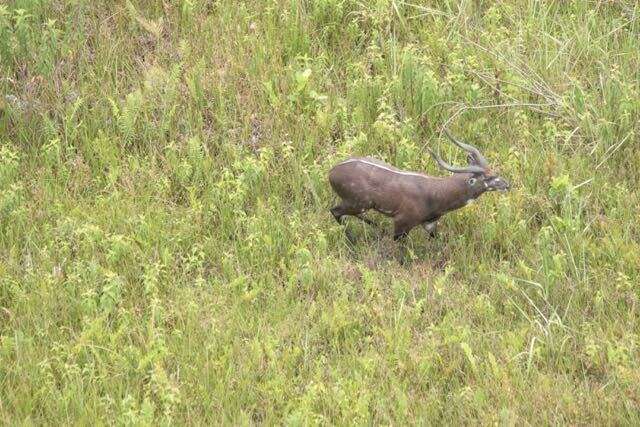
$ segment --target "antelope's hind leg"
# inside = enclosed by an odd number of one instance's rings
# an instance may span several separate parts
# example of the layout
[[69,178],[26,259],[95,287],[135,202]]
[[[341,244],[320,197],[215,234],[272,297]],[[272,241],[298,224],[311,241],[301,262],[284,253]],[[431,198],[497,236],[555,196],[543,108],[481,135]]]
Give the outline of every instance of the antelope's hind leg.
[[373,226],[378,226],[379,224],[375,221],[372,220],[365,217],[361,214],[354,215],[367,224]]
[[342,205],[337,205],[330,209],[330,211],[336,221],[340,224],[342,224],[342,218],[345,214],[343,210]]
[[366,218],[362,215],[366,209],[361,207],[351,206],[344,203],[337,205],[330,209],[333,216],[339,224],[343,224],[343,216],[348,215],[353,216],[372,226],[377,226],[378,224],[376,222]]

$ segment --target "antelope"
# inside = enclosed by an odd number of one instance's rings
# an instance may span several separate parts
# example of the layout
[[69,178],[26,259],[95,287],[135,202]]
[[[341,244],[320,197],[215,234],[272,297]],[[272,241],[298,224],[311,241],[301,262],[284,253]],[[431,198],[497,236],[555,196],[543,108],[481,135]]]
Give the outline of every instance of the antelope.
[[445,128],[444,133],[454,144],[468,153],[468,167],[458,167],[447,164],[430,149],[426,148],[439,166],[454,174],[447,177],[434,177],[422,173],[398,169],[382,161],[369,157],[353,157],[343,161],[332,168],[329,173],[329,181],[333,190],[341,198],[341,202],[329,210],[338,223],[342,223],[345,216],[350,215],[374,226],[376,223],[362,216],[365,212],[372,209],[394,220],[394,241],[404,239],[415,226],[422,225],[432,238],[436,233],[437,222],[444,214],[466,206],[487,191],[496,191],[506,192],[511,187],[507,181],[493,172],[485,158],[476,147],[458,140]]

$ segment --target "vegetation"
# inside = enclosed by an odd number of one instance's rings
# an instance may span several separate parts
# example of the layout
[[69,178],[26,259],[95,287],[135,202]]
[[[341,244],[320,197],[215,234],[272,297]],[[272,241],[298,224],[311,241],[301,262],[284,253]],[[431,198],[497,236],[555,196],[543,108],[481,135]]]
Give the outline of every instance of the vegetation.
[[[403,424],[407,423],[594,424],[638,424],[640,399],[640,191],[640,70],[640,5],[631,1],[483,2],[479,1],[235,0],[11,0],[0,5],[0,419],[9,424],[89,424],[98,419],[110,424]],[[480,148],[514,188],[506,195],[486,194],[476,204],[445,217],[435,240],[416,228],[407,241],[410,262],[401,266],[388,219],[379,230],[350,219],[345,227],[357,237],[351,244],[328,210],[336,200],[325,177],[332,165],[350,155],[372,155],[404,168],[442,175],[423,147],[430,146],[448,161],[465,164],[464,154],[439,135],[442,125]]]

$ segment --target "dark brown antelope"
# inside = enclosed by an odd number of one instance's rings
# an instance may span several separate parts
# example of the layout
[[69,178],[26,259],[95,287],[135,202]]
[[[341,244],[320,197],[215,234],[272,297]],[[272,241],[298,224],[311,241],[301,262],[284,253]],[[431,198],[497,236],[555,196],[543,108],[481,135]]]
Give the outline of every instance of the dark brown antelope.
[[422,224],[431,236],[435,235],[437,222],[445,213],[458,209],[470,203],[487,191],[506,191],[510,188],[507,181],[493,173],[487,161],[477,148],[456,139],[445,129],[445,133],[450,140],[459,147],[468,152],[468,167],[455,167],[446,163],[431,150],[426,148],[439,166],[454,174],[447,177],[435,177],[420,173],[401,170],[374,158],[366,157],[352,157],[333,167],[329,173],[329,180],[333,189],[341,199],[341,203],[330,209],[334,217],[340,224],[345,215],[355,216],[369,224],[376,224],[361,215],[366,211],[372,209],[394,219],[394,240],[403,239],[414,226]]

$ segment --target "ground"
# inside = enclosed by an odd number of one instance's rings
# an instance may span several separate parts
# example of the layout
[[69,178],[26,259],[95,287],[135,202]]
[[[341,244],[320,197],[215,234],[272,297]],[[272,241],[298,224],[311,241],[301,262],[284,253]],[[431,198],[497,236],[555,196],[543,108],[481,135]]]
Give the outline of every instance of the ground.
[[[171,0],[163,1],[12,0],[0,4],[0,419],[9,424],[195,424],[593,424],[638,424],[640,420],[640,327],[638,319],[640,264],[640,152],[637,147],[640,130],[640,6],[633,1],[491,2],[470,1],[336,0]],[[403,168],[445,177],[424,149],[430,147],[450,163],[465,164],[465,155],[440,135],[443,126],[477,147],[513,186],[508,194],[485,194],[474,204],[442,218],[436,239],[417,227],[407,239],[408,262],[401,264],[388,219],[378,229],[352,219],[339,226],[328,211],[336,201],[326,179],[331,166],[351,155],[372,156]]]

